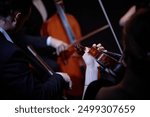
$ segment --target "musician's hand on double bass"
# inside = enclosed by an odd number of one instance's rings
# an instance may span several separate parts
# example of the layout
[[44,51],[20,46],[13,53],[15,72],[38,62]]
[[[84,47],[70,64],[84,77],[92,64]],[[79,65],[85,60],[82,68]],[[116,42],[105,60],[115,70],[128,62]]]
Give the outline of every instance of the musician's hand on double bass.
[[57,55],[58,55],[62,52],[66,50],[68,48],[68,44],[62,41],[55,38],[49,36],[47,40],[47,45],[48,45],[55,48],[56,50]]
[[70,77],[67,73],[59,72],[55,72],[58,74],[62,76],[66,83],[68,83],[68,84],[69,87],[67,88],[71,89],[72,87],[72,82]]

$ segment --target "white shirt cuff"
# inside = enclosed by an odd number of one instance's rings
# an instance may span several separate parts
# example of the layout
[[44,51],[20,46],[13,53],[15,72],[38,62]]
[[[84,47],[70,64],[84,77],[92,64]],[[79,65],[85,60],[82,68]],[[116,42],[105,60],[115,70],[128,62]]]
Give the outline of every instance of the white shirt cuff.
[[46,41],[46,45],[49,46],[51,45],[51,41],[52,37],[50,36],[49,36]]

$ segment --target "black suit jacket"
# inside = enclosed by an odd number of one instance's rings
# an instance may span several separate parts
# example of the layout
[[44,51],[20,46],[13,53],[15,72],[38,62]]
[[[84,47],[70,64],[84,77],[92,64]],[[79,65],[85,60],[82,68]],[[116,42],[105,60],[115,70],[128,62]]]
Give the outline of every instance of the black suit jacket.
[[9,34],[12,38],[16,45],[17,45],[25,51],[25,53],[30,54],[30,53],[27,49],[27,45],[32,45],[36,51],[44,60],[48,65],[52,67],[54,71],[59,71],[59,67],[57,63],[56,64],[57,55],[53,53],[55,53],[55,48],[51,47],[52,46],[47,46],[46,42],[47,38],[47,37],[34,36],[30,35],[26,35],[24,31],[22,29],[20,32],[13,34],[9,33]]
[[[41,66],[40,66],[37,64],[35,64],[39,62],[34,62],[33,66],[36,65],[36,71],[40,73],[42,75],[34,74],[29,66],[29,61],[30,61],[23,51],[14,44],[6,40],[0,32],[0,92],[1,94],[0,99],[60,99],[65,82],[61,76],[56,74],[52,76],[50,76],[43,70],[41,70]],[[48,77],[43,80],[39,80],[38,76],[44,76]],[[30,62],[33,63],[34,60]]]

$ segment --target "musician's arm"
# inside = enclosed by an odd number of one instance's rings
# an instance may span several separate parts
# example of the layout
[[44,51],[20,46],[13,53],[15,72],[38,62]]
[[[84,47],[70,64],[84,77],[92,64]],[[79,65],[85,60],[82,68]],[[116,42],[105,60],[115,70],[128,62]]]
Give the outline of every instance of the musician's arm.
[[[6,94],[4,95],[8,97],[6,98],[17,99],[55,99],[60,98],[61,94],[62,96],[62,91],[64,88],[66,84],[66,83],[62,76],[57,74],[55,74],[52,76],[44,75],[47,74],[43,72],[43,77],[48,77],[50,78],[46,78],[44,81],[40,81],[37,75],[33,73],[28,65],[28,62],[24,57],[22,53],[23,52],[17,51],[11,55],[9,59],[10,61],[4,65],[2,73],[3,77],[4,78],[0,81],[5,82],[1,84],[6,84],[3,86],[3,92],[0,93]],[[14,94],[8,94],[12,92]],[[40,72],[42,72],[41,70]]]

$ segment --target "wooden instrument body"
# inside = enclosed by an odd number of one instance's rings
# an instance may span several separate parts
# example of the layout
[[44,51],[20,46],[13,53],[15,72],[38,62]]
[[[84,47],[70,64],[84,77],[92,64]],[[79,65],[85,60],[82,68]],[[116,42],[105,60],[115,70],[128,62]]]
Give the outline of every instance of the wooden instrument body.
[[[81,99],[82,97],[84,85],[84,69],[85,65],[83,60],[82,57],[76,54],[72,54],[66,61],[67,61],[65,64],[63,58],[60,56],[58,56],[57,61],[60,67],[60,71],[68,73],[71,78],[71,79],[73,83],[72,90],[68,91],[65,92],[67,97],[71,98],[72,99]],[[66,44],[71,44],[69,37],[68,37],[63,25],[62,26],[62,22],[57,13],[56,13],[44,24],[41,30],[41,35],[43,36],[47,36],[49,35],[53,37],[61,40],[62,41],[68,43]],[[69,14],[65,14],[69,24],[71,28],[73,33],[74,33],[75,39],[80,39],[82,35],[81,34],[81,30],[79,25],[77,21],[74,16],[73,16]],[[72,48],[68,48],[68,51],[73,51],[74,49],[74,47],[70,47]],[[83,69],[83,70],[80,69],[84,68]]]

